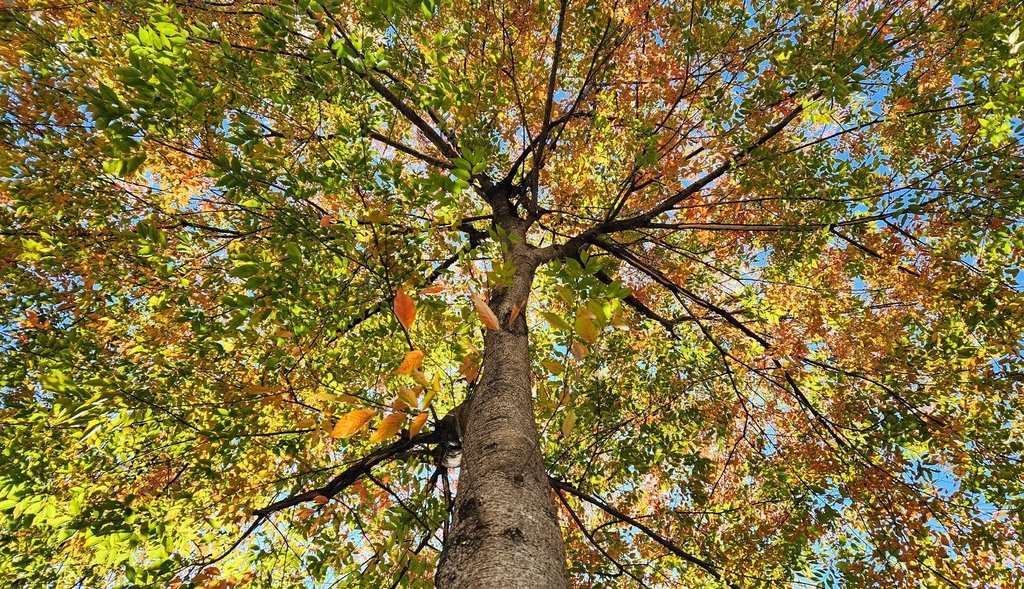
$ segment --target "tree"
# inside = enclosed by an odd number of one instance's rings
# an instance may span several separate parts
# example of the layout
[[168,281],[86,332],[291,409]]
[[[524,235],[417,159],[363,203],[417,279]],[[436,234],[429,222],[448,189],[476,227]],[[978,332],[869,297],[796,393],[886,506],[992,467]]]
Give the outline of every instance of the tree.
[[1021,296],[1024,75],[1019,1],[809,2],[554,0],[518,2],[370,0],[16,2],[2,13],[0,153],[0,330],[0,577],[8,587],[760,587],[1022,587],[1024,300]]

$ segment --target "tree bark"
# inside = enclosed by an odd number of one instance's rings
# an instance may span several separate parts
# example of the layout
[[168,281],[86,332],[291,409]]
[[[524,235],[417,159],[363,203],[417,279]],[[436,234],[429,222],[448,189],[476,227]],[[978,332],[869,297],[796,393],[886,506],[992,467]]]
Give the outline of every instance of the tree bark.
[[494,291],[489,304],[501,322],[501,331],[486,331],[481,377],[461,416],[462,460],[453,515],[452,529],[440,561],[435,581],[440,589],[560,589],[568,586],[564,546],[553,497],[540,449],[531,392],[531,367],[529,341],[524,310],[533,280],[536,261],[528,256],[512,256],[518,272],[509,286]]

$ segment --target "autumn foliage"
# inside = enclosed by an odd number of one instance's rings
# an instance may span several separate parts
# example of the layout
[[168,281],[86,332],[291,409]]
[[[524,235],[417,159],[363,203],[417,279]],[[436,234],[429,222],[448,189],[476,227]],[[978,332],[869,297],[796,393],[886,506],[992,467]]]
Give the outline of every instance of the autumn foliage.
[[1015,0],[924,2],[533,0],[34,1],[15,0],[0,7],[0,585],[7,587],[429,587],[449,539],[459,490],[459,444],[476,395],[501,394],[486,387],[488,346],[527,332],[535,432],[564,542],[570,587],[1024,587],[1024,356],[1024,143],[1024,8]]

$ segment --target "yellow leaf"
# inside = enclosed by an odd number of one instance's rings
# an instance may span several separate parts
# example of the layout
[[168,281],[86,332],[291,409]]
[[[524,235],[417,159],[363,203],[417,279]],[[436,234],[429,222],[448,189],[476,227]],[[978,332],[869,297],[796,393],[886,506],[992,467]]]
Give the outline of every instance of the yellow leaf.
[[255,394],[268,394],[280,392],[284,390],[284,387],[274,386],[253,385],[248,388],[248,392]]
[[572,409],[568,409],[561,425],[561,431],[562,435],[567,437],[573,429],[576,422],[576,414]]
[[582,313],[577,316],[575,323],[575,328],[579,336],[585,341],[592,344],[597,341],[599,333],[599,329],[588,315]]
[[413,371],[418,369],[422,363],[424,355],[422,351],[418,350],[413,350],[408,353],[400,365],[396,370],[396,374],[401,375],[410,375]]
[[559,295],[562,300],[571,305],[574,301],[575,297],[571,290],[570,290],[565,286],[560,284],[556,284],[555,287]]
[[414,370],[411,375],[413,379],[416,383],[420,385],[424,388],[430,388],[430,383],[425,374],[419,370]]
[[423,398],[422,407],[427,408],[429,407],[437,391],[431,388]]
[[398,394],[398,398],[409,406],[414,407],[418,405],[418,396],[415,390],[408,387],[400,387]]
[[345,437],[350,437],[365,426],[368,421],[376,414],[376,411],[371,409],[357,409],[346,414],[339,419],[331,432],[331,436],[336,438]]
[[312,417],[308,417],[302,419],[295,424],[295,429],[306,429],[312,427],[316,424],[316,418]]
[[500,331],[500,323],[497,317],[485,301],[475,294],[471,294],[470,296],[478,314],[480,320],[484,326],[493,331]]
[[419,433],[426,421],[428,417],[428,413],[421,413],[412,419],[409,429],[409,438],[415,437]]
[[561,363],[553,360],[545,360],[540,362],[548,371],[555,375],[560,375],[564,371],[564,367]]
[[406,329],[410,329],[415,321],[416,313],[416,307],[413,299],[400,288],[396,293],[394,301],[394,311],[399,321]]
[[384,418],[379,424],[377,429],[370,438],[370,443],[376,443],[387,439],[393,436],[398,432],[406,418],[406,415],[402,413],[392,413]]

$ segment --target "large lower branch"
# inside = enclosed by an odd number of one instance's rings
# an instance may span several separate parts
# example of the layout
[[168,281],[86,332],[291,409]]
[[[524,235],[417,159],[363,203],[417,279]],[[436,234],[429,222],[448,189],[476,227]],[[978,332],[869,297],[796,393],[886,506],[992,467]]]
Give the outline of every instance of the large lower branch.
[[450,441],[453,436],[458,436],[455,423],[461,411],[462,405],[451,411],[441,420],[433,431],[420,433],[411,438],[404,438],[382,447],[355,461],[324,485],[295,494],[253,511],[256,518],[242,534],[220,555],[194,564],[199,567],[212,565],[224,559],[236,549],[243,541],[254,533],[272,514],[303,503],[313,501],[318,497],[332,498],[365,476],[369,475],[372,469],[381,464],[407,456],[418,447]]

